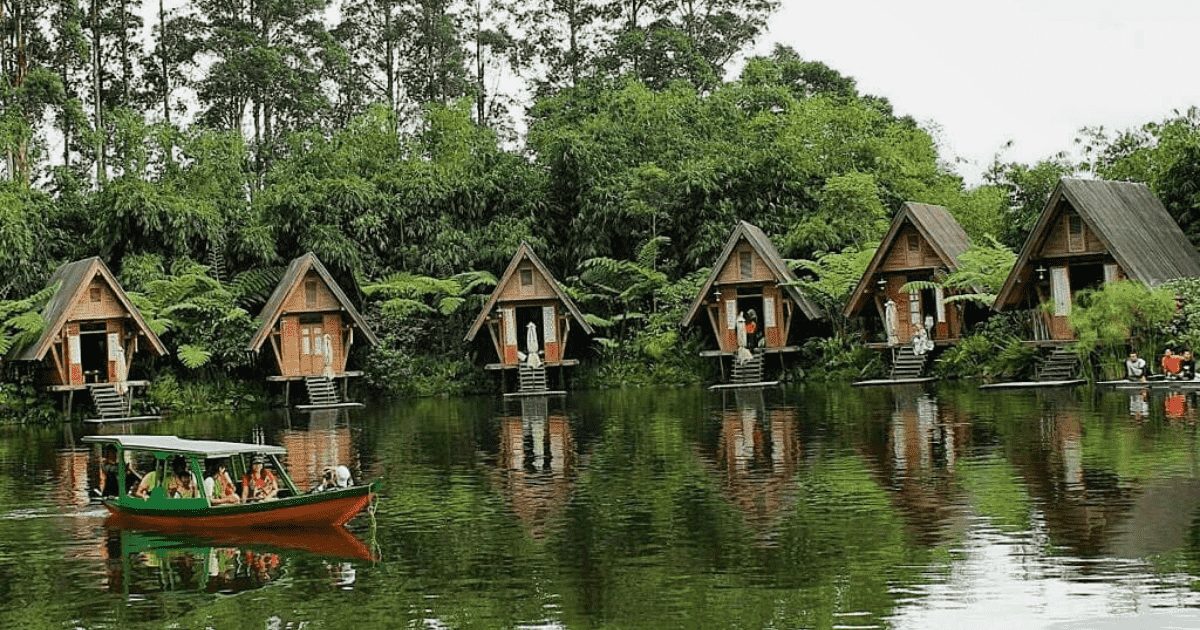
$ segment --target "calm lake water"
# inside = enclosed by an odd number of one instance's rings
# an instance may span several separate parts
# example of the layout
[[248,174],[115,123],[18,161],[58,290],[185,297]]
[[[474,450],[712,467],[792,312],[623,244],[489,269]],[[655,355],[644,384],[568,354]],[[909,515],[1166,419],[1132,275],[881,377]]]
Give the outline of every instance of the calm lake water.
[[383,478],[383,498],[374,514],[351,522],[351,537],[321,536],[205,540],[109,528],[102,508],[87,500],[95,459],[78,441],[85,430],[77,426],[0,428],[0,627],[403,627],[888,627],[1126,627],[1136,618],[1147,626],[1200,627],[1200,476],[1195,397],[1091,390],[985,393],[963,385],[934,388],[861,390],[815,386],[720,395],[696,389],[579,393],[547,403],[480,398],[380,404],[342,416],[262,414],[177,418],[129,430],[246,441],[259,437],[289,449],[288,472],[304,486],[328,463],[347,463],[359,478]]

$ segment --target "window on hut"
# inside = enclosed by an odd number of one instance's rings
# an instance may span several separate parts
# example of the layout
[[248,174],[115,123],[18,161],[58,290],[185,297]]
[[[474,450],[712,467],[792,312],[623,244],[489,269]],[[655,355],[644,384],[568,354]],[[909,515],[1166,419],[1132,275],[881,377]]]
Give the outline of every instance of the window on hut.
[[533,284],[533,273],[531,269],[520,269],[520,282],[522,287],[531,287]]
[[102,301],[102,292],[100,287],[94,286],[89,289],[90,302],[97,303]]
[[1081,217],[1077,215],[1071,215],[1069,218],[1069,227],[1068,248],[1070,252],[1082,252],[1085,248],[1085,243],[1083,223]]
[[906,239],[908,264],[912,265],[919,264],[920,260],[920,241],[917,234],[913,233],[908,233]]
[[314,280],[310,280],[305,282],[305,306],[311,308],[317,306],[317,282]]
[[749,279],[753,277],[753,263],[752,254],[747,251],[739,252],[739,271],[741,279]]

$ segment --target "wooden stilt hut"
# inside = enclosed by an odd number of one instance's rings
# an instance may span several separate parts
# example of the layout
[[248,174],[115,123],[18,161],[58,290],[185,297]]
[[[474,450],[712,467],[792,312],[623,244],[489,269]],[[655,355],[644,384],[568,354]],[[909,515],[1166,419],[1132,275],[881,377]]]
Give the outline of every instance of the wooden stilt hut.
[[149,327],[108,266],[96,256],[62,265],[50,276],[49,285],[58,287],[42,311],[45,327],[35,343],[12,350],[11,360],[41,363],[51,391],[66,392],[66,406],[69,414],[75,392],[87,390],[95,403],[100,420],[129,419],[133,388],[148,386],[148,381],[128,379],[138,353],[163,356],[168,352],[160,339]]
[[[894,351],[891,381],[921,378],[929,353],[914,354],[911,345],[914,337],[923,332],[938,346],[952,345],[959,340],[969,306],[946,303],[947,292],[938,287],[903,292],[902,287],[912,282],[925,281],[935,284],[958,268],[958,257],[970,246],[969,237],[960,225],[944,207],[907,201],[897,214],[853,292],[843,312],[845,318],[868,317],[868,330],[875,332],[879,340],[867,343],[869,347]],[[893,312],[894,334],[888,335],[888,313]]]
[[778,354],[782,366],[784,354],[800,350],[793,342],[801,336],[801,329],[807,324],[824,318],[823,310],[805,296],[795,284],[797,279],[764,231],[743,220],[733,230],[705,283],[693,302],[682,323],[684,327],[694,325],[705,313],[717,348],[703,351],[702,356],[716,357],[721,363],[724,375],[724,359],[735,355],[738,349],[737,321],[754,310],[762,335],[762,345],[753,352],[753,358],[734,365],[730,386],[763,384],[763,355]]
[[[551,392],[547,384],[547,368],[559,368],[560,378],[563,368],[579,364],[577,359],[567,358],[568,343],[573,326],[586,335],[593,335],[594,331],[572,299],[564,292],[558,282],[528,244],[522,242],[487,302],[466,335],[465,340],[471,343],[486,325],[498,361],[486,364],[485,369],[501,371],[502,376],[509,370],[517,370],[519,388],[513,395],[529,394],[543,395]],[[531,340],[539,352],[537,360],[529,360]]]
[[1058,183],[1023,246],[1016,263],[992,306],[997,311],[1026,311],[1030,321],[1028,342],[1053,348],[1038,373],[1038,381],[1052,381],[1074,376],[1076,365],[1074,352],[1065,347],[1075,339],[1068,320],[1075,294],[1081,290],[1099,287],[1108,282],[1124,279],[1135,280],[1153,287],[1174,279],[1200,276],[1200,255],[1148,186],[1136,183],[1064,178]]
[[[260,327],[247,346],[249,352],[258,353],[269,342],[278,374],[268,377],[269,381],[285,383],[285,398],[290,405],[290,384],[299,380],[305,382],[310,404],[296,406],[302,409],[333,408],[361,405],[344,401],[348,378],[361,376],[361,372],[347,370],[347,363],[351,347],[359,339],[371,345],[378,345],[378,339],[343,290],[316,256],[310,252],[293,260],[259,315]],[[339,396],[335,381],[341,381],[342,391]]]

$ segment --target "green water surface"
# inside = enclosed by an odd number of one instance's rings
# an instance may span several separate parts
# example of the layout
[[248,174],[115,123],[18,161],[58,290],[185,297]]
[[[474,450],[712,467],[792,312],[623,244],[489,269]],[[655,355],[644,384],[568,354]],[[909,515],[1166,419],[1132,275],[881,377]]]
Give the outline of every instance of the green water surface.
[[289,449],[288,470],[304,486],[327,464],[347,464],[358,479],[382,478],[382,498],[373,514],[354,519],[349,530],[374,560],[324,550],[321,539],[295,547],[249,540],[235,541],[116,529],[89,496],[97,458],[78,438],[95,430],[76,425],[0,429],[0,628],[74,627],[293,628],[423,627],[804,628],[893,627],[1121,627],[1136,620],[1149,625],[1200,626],[1200,480],[1194,396],[1090,390],[981,392],[965,384],[921,389],[861,389],[815,386],[720,394],[694,389],[577,392],[564,399],[514,401],[486,398],[373,403],[364,410],[317,416],[281,412],[185,417],[107,430],[282,444]]

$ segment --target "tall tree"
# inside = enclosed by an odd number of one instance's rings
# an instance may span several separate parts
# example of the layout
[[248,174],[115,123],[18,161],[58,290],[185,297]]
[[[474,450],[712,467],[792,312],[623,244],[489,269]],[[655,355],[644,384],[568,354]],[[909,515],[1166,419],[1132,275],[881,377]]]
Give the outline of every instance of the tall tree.
[[281,140],[288,131],[321,122],[329,110],[329,101],[322,88],[323,70],[320,64],[325,47],[334,45],[322,19],[330,0],[258,0],[248,3],[241,0],[195,0],[186,25],[191,35],[187,48],[193,66],[206,69],[197,86],[202,122],[226,129],[244,129],[248,123],[261,173],[273,153],[281,148]]
[[523,55],[529,59],[528,67],[536,89],[544,92],[578,85],[581,79],[591,74],[592,64],[599,53],[601,30],[601,6],[599,0],[531,0],[520,13],[519,28],[524,34],[521,45]]

